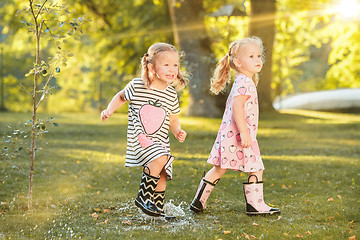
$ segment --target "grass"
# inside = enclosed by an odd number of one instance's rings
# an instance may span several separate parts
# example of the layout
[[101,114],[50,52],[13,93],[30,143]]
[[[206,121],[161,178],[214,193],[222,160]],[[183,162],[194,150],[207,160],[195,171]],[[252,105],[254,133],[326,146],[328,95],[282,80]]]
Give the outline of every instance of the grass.
[[[360,204],[360,115],[303,111],[290,111],[262,115],[258,137],[263,160],[266,168],[264,175],[264,193],[266,202],[280,208],[282,212],[281,216],[259,217],[248,217],[245,212],[242,184],[246,179],[246,175],[240,172],[228,171],[217,185],[209,199],[206,212],[195,215],[188,208],[188,204],[192,201],[203,171],[211,168],[206,160],[216,135],[221,119],[181,118],[182,126],[189,134],[184,144],[176,143],[172,137],[172,152],[176,157],[173,180],[168,183],[166,198],[186,214],[174,223],[145,217],[133,204],[138,189],[141,172],[140,168],[124,168],[126,141],[127,115],[116,114],[105,123],[101,123],[97,114],[78,113],[54,115],[60,127],[52,127],[42,144],[43,150],[38,152],[35,167],[34,209],[31,213],[26,210],[28,185],[28,157],[24,154],[10,163],[2,160],[0,164],[0,239],[206,239],[347,239],[354,236],[359,237]],[[19,126],[29,118],[31,114],[0,113],[1,133],[7,135],[9,131],[8,125]]]

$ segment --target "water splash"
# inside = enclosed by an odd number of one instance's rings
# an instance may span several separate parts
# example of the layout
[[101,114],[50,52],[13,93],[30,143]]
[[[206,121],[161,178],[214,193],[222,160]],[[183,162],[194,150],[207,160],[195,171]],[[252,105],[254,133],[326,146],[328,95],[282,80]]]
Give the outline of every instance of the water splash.
[[169,202],[165,203],[164,206],[164,210],[166,214],[166,215],[178,217],[182,217],[185,216],[185,213],[181,207],[183,207],[181,206],[187,203],[182,202],[177,206],[173,204],[173,200],[171,199],[170,198]]

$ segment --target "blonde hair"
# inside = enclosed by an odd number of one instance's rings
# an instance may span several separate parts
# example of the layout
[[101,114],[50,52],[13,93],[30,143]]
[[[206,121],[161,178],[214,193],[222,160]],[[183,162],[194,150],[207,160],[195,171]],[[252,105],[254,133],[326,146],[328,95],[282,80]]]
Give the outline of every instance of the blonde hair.
[[[185,55],[182,51],[180,55],[174,46],[170,44],[164,43],[155,43],[149,47],[148,52],[144,54],[144,55],[141,60],[141,74],[142,80],[144,84],[147,88],[149,88],[152,80],[150,76],[149,75],[149,71],[148,64],[150,63],[154,65],[156,64],[156,58],[158,54],[167,51],[171,51],[176,52],[179,56],[179,58]],[[181,71],[179,66],[179,69],[178,74],[175,81],[171,84],[174,88],[178,90],[182,88],[187,84],[188,80],[186,76],[186,73]]]
[[[264,59],[264,49],[262,41],[259,37],[252,36],[254,37],[245,38],[231,43],[228,52],[219,62],[210,81],[211,81],[211,86],[210,91],[217,95],[224,89],[227,83],[230,83],[230,68],[234,69],[234,70],[238,71],[234,63],[234,60],[239,53],[240,47],[244,45],[249,43],[253,43],[257,44],[260,48],[263,61]],[[252,81],[253,80],[256,86],[257,86],[259,79],[258,74],[254,74]]]

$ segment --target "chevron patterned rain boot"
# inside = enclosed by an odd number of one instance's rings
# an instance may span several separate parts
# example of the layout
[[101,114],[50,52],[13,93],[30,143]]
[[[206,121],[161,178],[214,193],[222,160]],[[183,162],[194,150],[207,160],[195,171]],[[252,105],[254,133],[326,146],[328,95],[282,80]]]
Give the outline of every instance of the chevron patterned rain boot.
[[160,211],[160,215],[161,217],[165,217],[166,220],[173,220],[177,218],[174,216],[170,216],[166,215],[164,209],[165,191],[158,191],[160,192],[155,191],[154,196],[154,202],[156,206]]
[[[263,181],[258,181],[258,177],[254,175],[250,175],[248,179],[248,182],[244,183],[243,182],[244,191],[246,202],[246,214],[249,215],[257,215],[278,214],[280,213],[280,209],[272,208],[265,203],[263,197]],[[254,177],[252,176],[256,177],[256,182],[250,182],[250,177]]]
[[157,185],[159,181],[160,177],[155,177],[145,172],[145,167],[142,176],[139,190],[138,195],[135,200],[135,205],[141,209],[145,214],[152,216],[159,217],[161,213],[159,209],[156,206],[153,199],[154,199],[154,193]]
[[206,202],[210,194],[215,186],[219,181],[220,179],[215,180],[213,183],[212,183],[208,181],[204,178],[203,177],[200,183],[196,194],[194,199],[190,205],[190,209],[196,213],[197,213],[205,209],[206,209]]

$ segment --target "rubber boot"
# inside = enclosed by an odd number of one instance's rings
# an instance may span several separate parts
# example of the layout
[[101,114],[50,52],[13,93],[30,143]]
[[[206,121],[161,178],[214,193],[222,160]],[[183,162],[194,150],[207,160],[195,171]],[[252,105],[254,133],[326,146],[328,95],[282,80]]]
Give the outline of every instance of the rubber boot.
[[190,209],[196,213],[197,213],[206,209],[206,202],[210,194],[215,186],[219,181],[220,179],[215,180],[213,183],[208,181],[203,177],[200,183],[196,194],[194,199],[190,205]]
[[160,177],[155,177],[150,175],[150,171],[148,167],[149,173],[145,173],[145,167],[142,176],[139,190],[138,195],[135,200],[135,205],[139,207],[144,213],[150,216],[152,216],[159,217],[161,213],[159,209],[156,206],[153,199],[154,199],[154,193],[157,185],[159,181]]
[[158,191],[160,192],[155,191],[154,196],[154,202],[156,206],[160,211],[160,215],[161,217],[165,217],[166,220],[173,220],[177,218],[174,216],[170,216],[166,215],[164,209],[165,191]]
[[[274,208],[272,208],[265,203],[263,197],[263,181],[258,181],[258,179],[256,175],[250,175],[248,179],[248,182],[244,183],[243,184],[246,203],[246,214],[249,215],[260,215],[275,214],[279,214],[281,210]],[[250,182],[250,178],[254,176],[255,178],[256,176],[256,181],[254,182]]]

